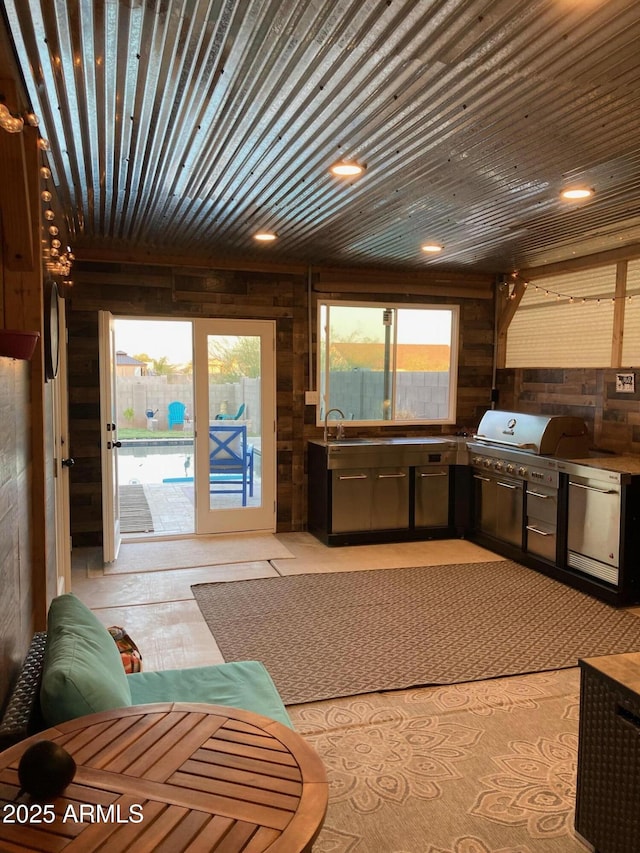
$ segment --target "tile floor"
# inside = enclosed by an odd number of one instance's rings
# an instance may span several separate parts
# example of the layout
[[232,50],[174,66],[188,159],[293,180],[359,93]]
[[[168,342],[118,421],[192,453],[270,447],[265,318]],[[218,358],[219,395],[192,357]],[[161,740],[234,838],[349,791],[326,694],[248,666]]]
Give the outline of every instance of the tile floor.
[[[158,670],[220,663],[223,659],[193,597],[190,585],[203,582],[224,581],[310,572],[346,571],[362,569],[393,568],[502,559],[496,555],[465,540],[443,540],[334,548],[328,548],[308,533],[277,534],[270,545],[267,536],[262,546],[264,559],[256,559],[256,537],[238,535],[234,549],[235,561],[219,565],[194,565],[202,551],[201,538],[179,540],[180,548],[176,553],[176,567],[153,570],[104,572],[99,549],[75,549],[72,556],[72,590],[92,609],[105,625],[119,625],[125,628],[140,646],[145,670]],[[128,545],[136,549],[145,548],[140,542],[122,545],[119,561],[126,557]],[[149,548],[163,548],[163,542],[148,543]]]
[[[443,540],[328,548],[308,533],[291,533],[257,538],[252,534],[233,536],[233,549],[227,550],[230,537],[210,537],[221,555],[232,553],[234,561],[215,565],[203,565],[203,538],[176,540],[170,543],[152,542],[147,547],[172,556],[174,569],[166,558],[162,569],[153,571],[148,564],[142,571],[137,556],[144,543],[128,543],[122,546],[118,572],[104,571],[100,552],[95,549],[75,549],[72,562],[72,590],[92,609],[105,625],[119,625],[125,628],[140,646],[145,670],[158,670],[220,663],[223,659],[193,597],[190,585],[203,582],[226,581],[300,573],[360,570],[496,560],[501,557],[466,540]],[[126,557],[136,549],[136,557],[127,568]],[[630,610],[640,617],[640,606]]]

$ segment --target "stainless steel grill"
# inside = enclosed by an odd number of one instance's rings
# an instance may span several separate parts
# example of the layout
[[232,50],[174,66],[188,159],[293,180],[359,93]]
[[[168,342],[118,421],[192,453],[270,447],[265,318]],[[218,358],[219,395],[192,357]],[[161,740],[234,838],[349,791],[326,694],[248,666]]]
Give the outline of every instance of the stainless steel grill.
[[582,458],[588,455],[589,443],[588,431],[582,418],[567,416],[546,416],[495,410],[490,410],[485,413],[473,438],[485,446],[494,446],[554,457],[567,458]]
[[557,559],[558,499],[559,477],[558,460],[588,456],[589,438],[585,423],[580,418],[561,416],[544,416],[495,410],[490,410],[482,418],[477,433],[468,444],[474,482],[474,527],[481,533],[552,562]]

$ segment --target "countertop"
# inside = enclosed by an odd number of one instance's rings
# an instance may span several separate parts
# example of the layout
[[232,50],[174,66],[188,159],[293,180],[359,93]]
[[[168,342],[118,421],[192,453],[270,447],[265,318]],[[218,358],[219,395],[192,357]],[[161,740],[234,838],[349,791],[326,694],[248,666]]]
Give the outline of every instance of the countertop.
[[[414,446],[443,445],[453,448],[457,446],[459,454],[458,464],[464,464],[464,459],[461,452],[466,450],[466,443],[472,439],[468,436],[443,435],[439,436],[417,437],[351,437],[347,436],[339,441],[332,438],[326,442],[322,439],[310,439],[309,442],[326,448],[345,447],[343,448],[386,446]],[[558,459],[558,466],[559,470],[571,464],[589,467],[596,470],[605,471],[632,476],[640,475],[640,455],[618,455],[612,454],[599,457],[590,457],[575,459]]]
[[354,437],[350,438],[348,436],[342,439],[335,439],[331,438],[326,441],[322,439],[310,439],[309,442],[324,447],[347,447],[370,446],[398,446],[415,445],[424,446],[437,444],[453,447],[457,445],[457,437],[447,436],[412,437]]
[[632,475],[640,475],[640,457],[629,455],[609,455],[602,457],[591,457],[580,459],[563,460],[567,463],[586,466],[599,470]]

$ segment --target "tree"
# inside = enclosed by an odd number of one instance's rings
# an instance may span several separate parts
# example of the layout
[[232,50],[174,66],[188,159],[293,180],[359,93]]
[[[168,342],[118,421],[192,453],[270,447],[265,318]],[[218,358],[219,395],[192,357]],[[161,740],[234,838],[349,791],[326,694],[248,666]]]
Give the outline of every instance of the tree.
[[226,337],[216,336],[209,338],[208,355],[210,368],[210,372],[217,374],[223,381],[230,382],[238,381],[242,378],[258,378],[260,374],[260,338],[256,336],[242,336]]

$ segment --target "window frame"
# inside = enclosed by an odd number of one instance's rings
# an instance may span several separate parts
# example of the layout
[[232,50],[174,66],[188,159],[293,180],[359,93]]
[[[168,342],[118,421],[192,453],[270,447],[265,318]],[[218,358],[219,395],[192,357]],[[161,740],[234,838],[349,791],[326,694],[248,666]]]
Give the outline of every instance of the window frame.
[[[329,339],[324,360],[322,356],[322,347],[324,336],[322,327],[324,308],[346,308],[371,308],[379,310],[390,309],[394,311],[397,318],[397,311],[407,310],[434,311],[448,312],[451,319],[451,327],[449,343],[450,352],[447,415],[441,418],[374,419],[348,420],[349,425],[364,427],[368,426],[385,427],[432,425],[450,425],[456,423],[458,378],[458,360],[460,341],[460,305],[450,303],[409,303],[386,300],[367,301],[319,298],[316,304],[316,387],[318,391],[318,400],[316,408],[316,426],[323,426],[327,403],[323,396],[323,389],[329,386],[328,368],[327,359],[331,344]],[[396,365],[398,322],[393,322],[392,344],[391,395],[393,413],[395,404],[397,373]]]

